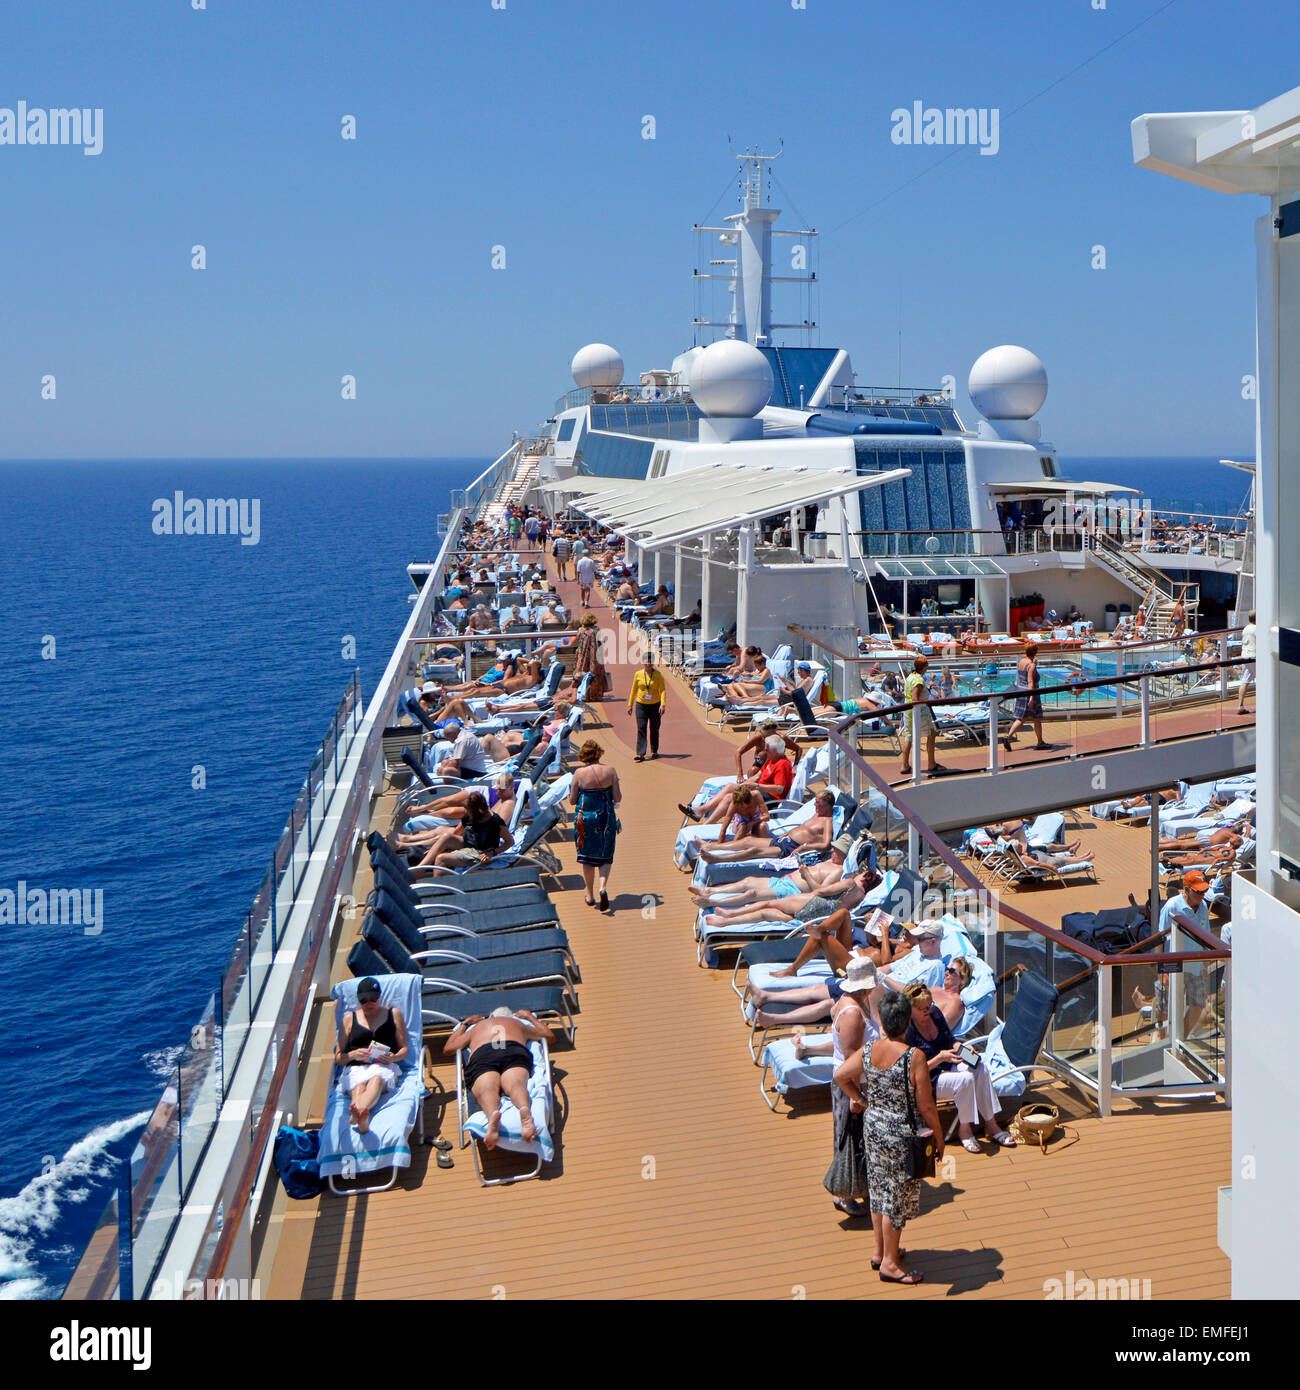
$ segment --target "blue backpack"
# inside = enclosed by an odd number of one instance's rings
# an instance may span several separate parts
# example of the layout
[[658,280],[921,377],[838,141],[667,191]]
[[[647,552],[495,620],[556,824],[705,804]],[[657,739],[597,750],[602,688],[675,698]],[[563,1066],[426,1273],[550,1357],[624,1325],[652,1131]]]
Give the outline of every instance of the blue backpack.
[[297,1199],[308,1199],[319,1195],[324,1187],[319,1171],[320,1131],[306,1131],[281,1125],[274,1142],[273,1159],[276,1170],[288,1196]]

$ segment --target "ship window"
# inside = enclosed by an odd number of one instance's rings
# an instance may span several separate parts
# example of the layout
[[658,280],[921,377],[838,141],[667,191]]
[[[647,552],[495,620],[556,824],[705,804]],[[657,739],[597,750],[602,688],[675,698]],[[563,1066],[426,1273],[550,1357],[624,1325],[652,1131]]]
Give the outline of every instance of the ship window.
[[1048,456],[1040,456],[1040,463],[1044,477],[1049,478],[1054,478],[1058,476],[1056,461],[1054,457]]
[[571,417],[561,421],[559,427],[556,437],[557,442],[565,442],[570,440],[573,436],[574,430],[577,422],[575,417]]

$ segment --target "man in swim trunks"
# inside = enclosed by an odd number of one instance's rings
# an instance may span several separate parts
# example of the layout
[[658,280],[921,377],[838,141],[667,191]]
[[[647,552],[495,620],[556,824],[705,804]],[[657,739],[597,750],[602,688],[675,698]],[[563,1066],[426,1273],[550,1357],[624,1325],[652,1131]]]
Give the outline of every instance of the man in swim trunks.
[[530,1142],[536,1138],[536,1128],[532,1116],[527,1084],[533,1069],[533,1056],[527,1044],[531,1041],[555,1042],[553,1032],[528,1010],[520,1010],[518,1016],[505,1006],[494,1010],[487,1019],[475,1014],[459,1023],[444,1045],[444,1052],[450,1056],[468,1046],[469,1052],[464,1064],[465,1081],[487,1119],[486,1149],[494,1149],[499,1139],[501,1118],[500,1105],[503,1092],[519,1111],[523,1139]]
[[[687,890],[698,905],[707,908],[715,906],[737,907],[787,897],[806,892],[819,893],[824,887],[836,885],[844,878],[843,866],[853,845],[852,837],[845,832],[832,844],[830,858],[824,862],[800,866],[787,875],[755,875],[713,887],[690,884]],[[862,856],[865,863],[867,856],[865,852]]]
[[781,832],[769,839],[750,835],[738,848],[734,843],[713,848],[701,847],[699,858],[708,863],[725,863],[757,858],[784,858],[797,853],[825,853],[830,847],[834,826],[834,797],[824,790],[815,797],[814,813],[810,818],[786,832]]
[[880,882],[880,874],[868,867],[833,886],[825,886],[815,893],[800,893],[781,899],[734,908],[716,907],[705,916],[706,926],[718,926],[757,922],[771,922],[786,918],[799,923],[816,921],[833,913],[838,907],[855,908],[870,890]]

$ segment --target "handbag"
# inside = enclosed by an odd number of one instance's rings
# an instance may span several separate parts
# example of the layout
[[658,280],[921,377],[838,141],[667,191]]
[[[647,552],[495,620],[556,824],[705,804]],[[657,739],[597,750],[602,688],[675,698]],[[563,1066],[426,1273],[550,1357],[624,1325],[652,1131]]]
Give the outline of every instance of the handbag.
[[909,1155],[912,1179],[932,1178],[936,1176],[937,1156],[935,1138],[932,1130],[920,1134],[917,1129],[917,1116],[914,1108],[910,1061],[911,1049],[907,1052],[908,1064],[905,1076],[905,1090],[907,1098],[910,1134]]

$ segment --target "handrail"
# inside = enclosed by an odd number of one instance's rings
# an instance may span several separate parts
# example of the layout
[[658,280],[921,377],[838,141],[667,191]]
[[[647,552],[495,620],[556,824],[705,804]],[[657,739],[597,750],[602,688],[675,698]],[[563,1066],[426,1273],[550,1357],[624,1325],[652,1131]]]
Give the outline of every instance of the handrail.
[[[1104,645],[1100,643],[1069,649],[1077,652],[1117,651],[1127,653],[1150,648],[1168,648],[1181,642],[1203,640],[1208,641],[1241,633],[1242,627],[1231,627],[1207,632],[1188,633],[1181,637],[1152,638],[1119,645]],[[787,629],[843,662],[864,664],[884,661],[912,659],[921,653],[900,653],[896,656],[878,653],[851,655],[842,653],[796,624],[787,624]],[[942,660],[958,660],[968,656],[980,660],[993,660],[993,653],[963,652],[958,656]],[[1036,640],[1036,634],[1014,639],[1023,646]],[[1221,664],[1242,665],[1242,658],[1237,658]],[[1192,669],[1185,665],[1170,669],[1182,672]],[[1105,684],[1114,683],[1120,677],[1113,677],[1100,683]],[[943,703],[957,703],[946,699]]]
[[[994,901],[999,915],[1100,966],[1229,959],[1232,951],[1218,943],[1217,949],[1199,951],[1147,953],[1120,956],[1107,954],[1076,940],[1012,906],[990,890],[970,869],[959,860],[935,833],[898,795],[897,791],[876,772],[840,734],[838,725],[827,728],[828,739],[835,744],[867,781],[882,794],[908,826],[931,848],[942,863],[966,886]],[[1197,928],[1195,935],[1205,940],[1205,934]]]
[[[1166,675],[1164,671],[1143,671],[1106,676],[1086,681],[1082,680],[1057,686],[1013,687],[1006,690],[940,697],[895,704],[847,716],[836,728],[844,728],[861,719],[872,719],[885,712],[894,714],[921,706],[954,705],[973,703],[985,703],[991,698],[1015,698],[1062,693],[1074,693],[1094,688],[1136,683]],[[1193,665],[1183,665],[1170,669],[1182,674],[1239,666],[1254,662],[1256,658],[1237,658]]]

